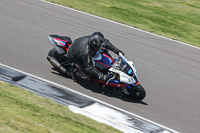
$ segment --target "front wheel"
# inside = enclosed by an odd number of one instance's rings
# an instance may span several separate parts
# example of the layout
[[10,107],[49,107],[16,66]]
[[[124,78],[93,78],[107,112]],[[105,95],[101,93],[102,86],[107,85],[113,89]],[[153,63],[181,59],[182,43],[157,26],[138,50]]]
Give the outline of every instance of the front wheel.
[[141,84],[140,84],[137,86],[133,87],[132,91],[131,92],[131,97],[135,100],[141,100],[145,98],[146,94],[145,90]]
[[122,87],[121,90],[122,93],[130,97],[135,100],[141,100],[145,98],[146,94],[146,93],[143,87],[141,87],[143,86],[139,84],[138,86],[132,86]]

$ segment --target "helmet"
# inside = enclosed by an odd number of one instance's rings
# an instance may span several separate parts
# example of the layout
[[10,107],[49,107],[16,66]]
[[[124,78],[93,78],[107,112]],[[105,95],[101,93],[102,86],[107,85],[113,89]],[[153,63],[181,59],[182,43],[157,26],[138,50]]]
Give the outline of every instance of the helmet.
[[88,41],[89,46],[96,51],[100,50],[103,45],[105,41],[105,39],[102,33],[100,32],[94,32],[90,37]]

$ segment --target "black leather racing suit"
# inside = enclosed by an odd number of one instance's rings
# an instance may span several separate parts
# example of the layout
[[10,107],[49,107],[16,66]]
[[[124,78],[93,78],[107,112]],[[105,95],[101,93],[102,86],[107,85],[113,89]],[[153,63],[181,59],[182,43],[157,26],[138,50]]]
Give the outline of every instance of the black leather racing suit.
[[[85,37],[81,37],[75,40],[74,41],[69,48],[66,56],[76,64],[80,67],[81,71],[82,71],[88,76],[93,76],[102,77],[103,73],[102,73],[95,67],[93,65],[92,57],[96,55],[96,51],[91,49],[89,45],[88,44],[88,40],[90,36],[83,36]],[[117,54],[119,51],[119,49],[118,49],[110,43],[108,39],[106,39],[103,47],[107,49],[112,51]]]

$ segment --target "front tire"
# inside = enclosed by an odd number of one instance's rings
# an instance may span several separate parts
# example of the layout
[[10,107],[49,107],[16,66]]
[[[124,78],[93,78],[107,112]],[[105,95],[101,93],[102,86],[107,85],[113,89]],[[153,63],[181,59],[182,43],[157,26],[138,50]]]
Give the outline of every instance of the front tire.
[[139,84],[138,86],[134,86],[124,87],[120,89],[121,92],[127,96],[128,96],[135,100],[141,100],[145,98],[146,97],[146,93],[143,87],[141,87],[143,86]]
[[134,87],[131,93],[131,97],[135,100],[143,100],[146,96],[146,92],[142,85],[140,83],[138,86]]

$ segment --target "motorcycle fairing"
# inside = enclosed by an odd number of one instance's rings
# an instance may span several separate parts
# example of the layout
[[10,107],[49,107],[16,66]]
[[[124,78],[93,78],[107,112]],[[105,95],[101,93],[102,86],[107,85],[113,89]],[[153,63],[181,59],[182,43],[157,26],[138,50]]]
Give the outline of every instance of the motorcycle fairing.
[[123,72],[119,70],[112,68],[110,68],[109,71],[116,73],[118,73],[120,77],[120,82],[129,84],[133,84],[137,82],[135,78],[132,76],[130,76]]
[[68,42],[68,41],[56,38],[53,38],[55,42],[56,42],[58,46],[63,46],[67,51],[70,45]]
[[139,83],[137,77],[137,71],[136,71],[134,63],[132,61],[128,61],[120,52],[119,55],[119,59],[115,61],[115,65],[114,63],[113,65],[109,70],[110,72],[117,73],[119,76],[120,82],[128,84],[133,84],[133,86],[137,85]]
[[95,82],[101,83],[101,84],[110,86],[115,87],[129,87],[131,90],[131,86],[133,86],[134,87],[139,85],[139,82],[136,82],[130,85],[130,84],[121,83],[118,81],[113,79],[109,81],[108,85],[107,82],[104,82],[98,79],[94,78],[90,79]]
[[108,71],[109,68],[111,68],[114,62],[115,61],[111,58],[113,57],[111,57],[105,53],[102,52],[104,51],[98,51],[95,56],[94,58],[93,56],[93,65],[98,69],[102,71]]
[[134,87],[139,85],[139,82],[135,82],[137,83],[130,84],[133,86],[134,86]]
[[113,79],[109,81],[108,85],[107,82],[105,82],[101,80],[93,78],[91,80],[102,84],[105,85],[111,86],[114,87],[125,87],[129,84],[124,84],[119,82],[119,81]]
[[56,50],[59,54],[63,54],[66,53],[66,52],[71,44],[72,43],[71,38],[65,36],[51,35],[49,37],[48,35],[49,42],[54,46]]
[[114,60],[113,58],[106,54],[102,52],[99,53],[103,54],[103,56],[107,57],[108,60],[109,58],[110,63],[113,64]]

